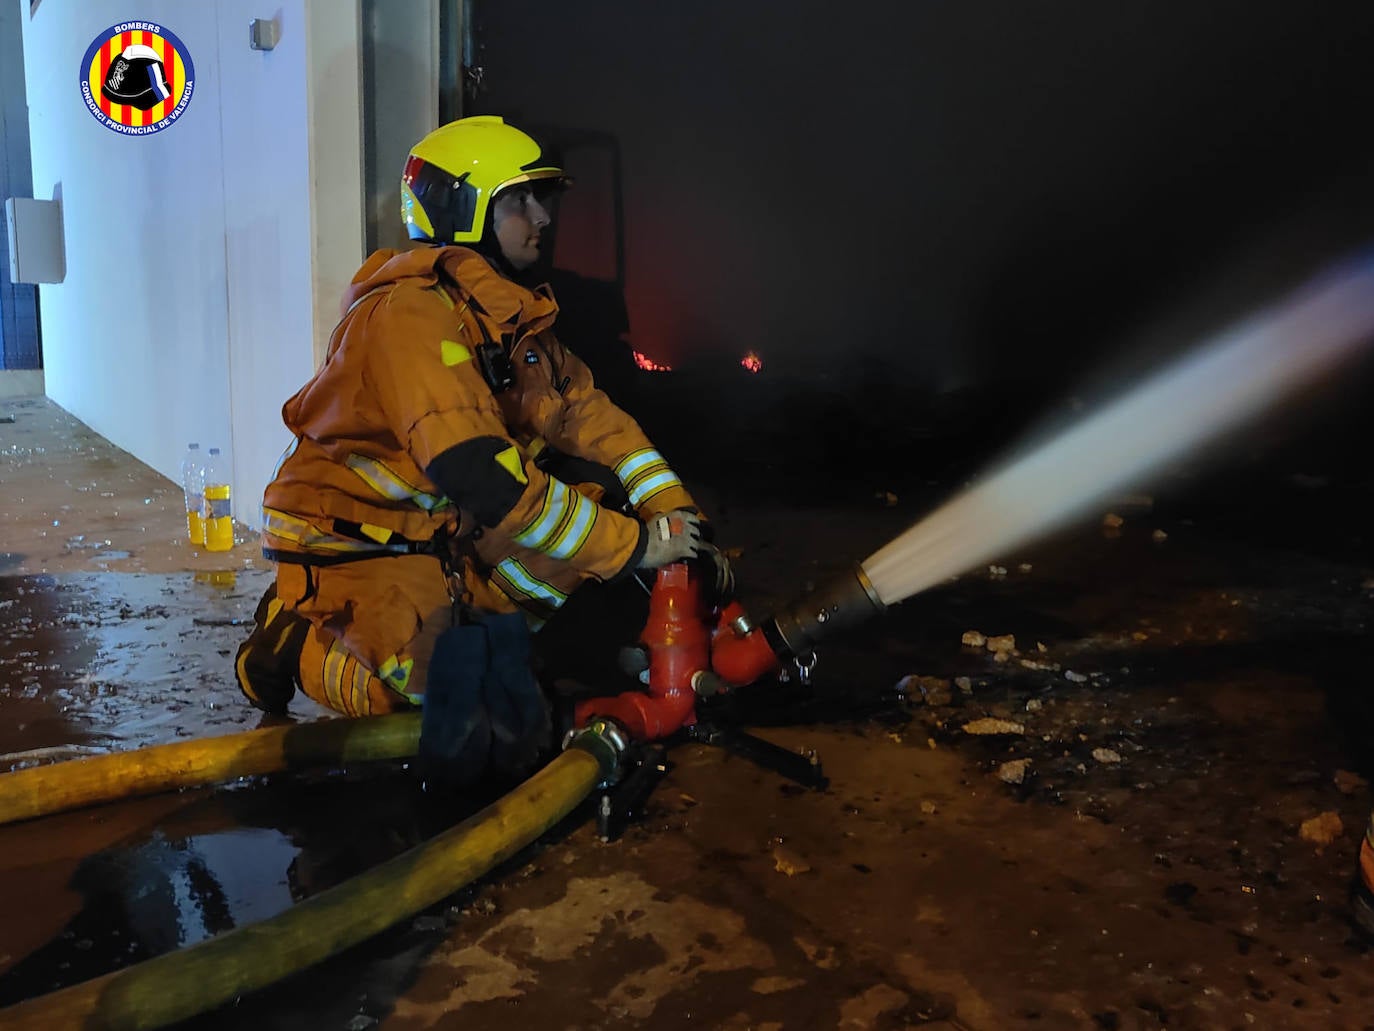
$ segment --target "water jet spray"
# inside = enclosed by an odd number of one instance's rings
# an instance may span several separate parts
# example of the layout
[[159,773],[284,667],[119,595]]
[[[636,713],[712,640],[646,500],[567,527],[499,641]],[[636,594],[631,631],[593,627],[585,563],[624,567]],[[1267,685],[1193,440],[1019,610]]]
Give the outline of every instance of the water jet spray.
[[996,469],[862,562],[880,598],[889,606],[1065,526],[1117,490],[1138,484],[1167,462],[1194,451],[1290,395],[1307,388],[1355,356],[1374,336],[1374,254],[1371,250],[1322,273],[1281,302],[1223,332],[1072,427]]

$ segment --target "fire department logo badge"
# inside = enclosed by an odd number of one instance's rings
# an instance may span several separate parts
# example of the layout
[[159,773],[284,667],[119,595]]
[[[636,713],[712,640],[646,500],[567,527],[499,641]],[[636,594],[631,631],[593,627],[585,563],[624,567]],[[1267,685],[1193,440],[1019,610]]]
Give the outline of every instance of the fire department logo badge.
[[80,69],[80,87],[87,108],[97,120],[111,130],[126,135],[150,135],[168,127],[185,112],[194,91],[194,67],[186,46],[166,28],[151,22],[133,21],[116,24],[97,37],[87,50]]

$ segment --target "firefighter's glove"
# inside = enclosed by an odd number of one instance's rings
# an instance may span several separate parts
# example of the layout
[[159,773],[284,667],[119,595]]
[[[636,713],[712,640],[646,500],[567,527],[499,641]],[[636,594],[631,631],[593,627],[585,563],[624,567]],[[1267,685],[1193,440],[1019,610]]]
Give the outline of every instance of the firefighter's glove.
[[445,787],[461,786],[477,780],[487,767],[491,745],[490,719],[482,699],[482,681],[490,656],[486,633],[481,625],[459,625],[444,631],[436,640],[425,688],[417,762],[424,780]]
[[426,685],[418,760],[424,779],[447,787],[469,785],[489,772],[505,776],[517,776],[529,771],[552,736],[549,706],[530,667],[530,648],[527,625],[520,614],[478,614],[468,623],[448,629],[437,638]]
[[653,569],[675,562],[683,561],[696,556],[702,544],[700,519],[696,513],[683,509],[678,509],[651,517],[646,523],[647,544],[638,568]]
[[533,671],[529,628],[524,616],[520,612],[482,616],[492,656],[483,681],[483,698],[488,712],[491,731],[490,764],[494,771],[504,776],[519,777],[532,771],[543,749],[552,743],[552,720],[551,707]]

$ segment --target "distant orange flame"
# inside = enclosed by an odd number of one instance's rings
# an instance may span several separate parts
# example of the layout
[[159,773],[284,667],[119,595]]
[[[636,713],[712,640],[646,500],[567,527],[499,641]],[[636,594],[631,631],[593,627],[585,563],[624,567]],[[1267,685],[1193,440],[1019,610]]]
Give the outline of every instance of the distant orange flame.
[[641,352],[635,350],[633,353],[633,358],[637,366],[641,369],[647,371],[662,372],[671,371],[671,366],[666,364],[661,364],[648,357]]
[[761,369],[763,364],[760,357],[755,352],[749,351],[739,364],[751,373],[757,374]]

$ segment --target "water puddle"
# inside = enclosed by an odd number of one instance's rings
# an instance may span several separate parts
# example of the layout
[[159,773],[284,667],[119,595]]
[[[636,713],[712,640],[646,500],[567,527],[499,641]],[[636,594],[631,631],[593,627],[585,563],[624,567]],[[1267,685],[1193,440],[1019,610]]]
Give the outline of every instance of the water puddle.
[[421,792],[414,778],[396,763],[352,771],[280,775],[221,789],[142,799],[0,828],[0,909],[7,917],[0,929],[0,1007],[100,975],[270,917],[409,848],[468,814],[447,812]]

